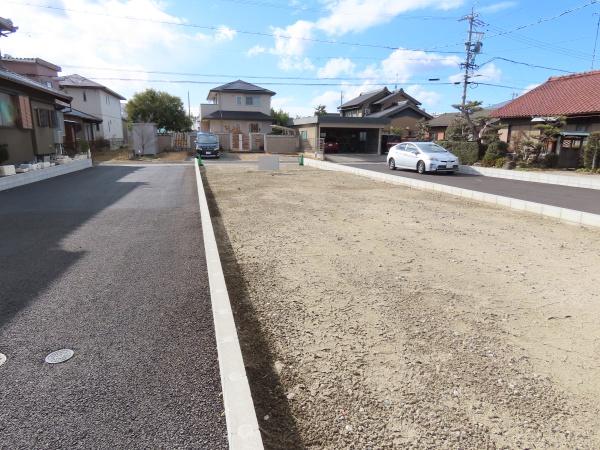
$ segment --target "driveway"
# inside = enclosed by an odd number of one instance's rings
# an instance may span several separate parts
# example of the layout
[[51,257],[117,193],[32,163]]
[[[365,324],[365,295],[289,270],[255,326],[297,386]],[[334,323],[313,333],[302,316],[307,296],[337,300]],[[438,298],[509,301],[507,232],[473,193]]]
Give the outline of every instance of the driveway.
[[[227,448],[226,431],[202,237],[193,166],[175,166],[102,166],[0,193],[0,271],[2,275],[0,311],[0,350],[9,359],[0,369],[0,448]],[[50,366],[43,361],[48,352],[63,348],[73,348],[75,357],[64,363]]]
[[[596,190],[522,181],[474,175],[458,174],[451,175],[443,174],[432,174],[420,175],[414,171],[402,170],[390,171],[385,162],[379,162],[375,160],[367,162],[355,162],[346,158],[336,159],[336,162],[353,167],[395,175],[401,177],[414,178],[422,180],[481,192],[498,195],[565,208],[596,214],[600,214],[600,191]],[[332,159],[328,155],[328,160]]]

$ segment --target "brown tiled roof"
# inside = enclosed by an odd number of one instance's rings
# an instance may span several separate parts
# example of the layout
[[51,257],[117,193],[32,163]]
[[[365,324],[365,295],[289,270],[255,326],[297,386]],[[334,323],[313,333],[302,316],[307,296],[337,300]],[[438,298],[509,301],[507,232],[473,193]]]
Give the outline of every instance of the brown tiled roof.
[[557,77],[551,77],[548,81],[500,108],[492,112],[492,116],[501,118],[547,116],[556,116],[560,115],[571,116],[600,113],[600,70]]

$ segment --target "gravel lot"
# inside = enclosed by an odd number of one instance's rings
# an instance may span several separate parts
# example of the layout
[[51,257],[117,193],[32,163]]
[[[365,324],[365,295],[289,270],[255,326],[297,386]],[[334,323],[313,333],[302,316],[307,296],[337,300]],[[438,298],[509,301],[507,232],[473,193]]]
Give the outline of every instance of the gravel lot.
[[600,232],[442,195],[393,186],[346,174],[299,168],[272,173],[258,172],[250,167],[212,166],[206,171],[225,268],[265,443],[270,448],[600,448],[600,341],[599,303]]

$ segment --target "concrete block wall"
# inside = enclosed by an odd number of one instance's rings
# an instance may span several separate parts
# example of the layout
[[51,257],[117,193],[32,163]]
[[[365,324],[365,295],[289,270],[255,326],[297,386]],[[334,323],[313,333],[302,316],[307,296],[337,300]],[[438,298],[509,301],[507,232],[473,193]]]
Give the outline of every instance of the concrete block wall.
[[6,190],[55,177],[92,167],[92,159],[82,159],[80,160],[74,160],[66,164],[58,165],[44,169],[37,170],[0,178],[0,191]]

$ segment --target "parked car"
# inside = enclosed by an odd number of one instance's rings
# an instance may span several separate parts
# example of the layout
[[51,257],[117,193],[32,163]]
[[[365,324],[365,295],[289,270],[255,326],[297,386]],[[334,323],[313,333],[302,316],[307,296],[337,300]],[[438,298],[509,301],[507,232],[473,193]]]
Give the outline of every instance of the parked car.
[[340,150],[340,146],[339,142],[332,140],[326,140],[324,144],[324,149],[326,153],[338,153]]
[[402,168],[416,170],[421,174],[428,172],[441,172],[454,173],[459,167],[459,161],[458,157],[439,145],[432,142],[409,142],[399,144],[391,148],[388,154],[387,159],[388,167],[392,170],[398,168]]
[[209,157],[220,158],[220,149],[218,136],[212,133],[202,132],[197,133],[195,148],[196,146],[196,153],[202,157]]

